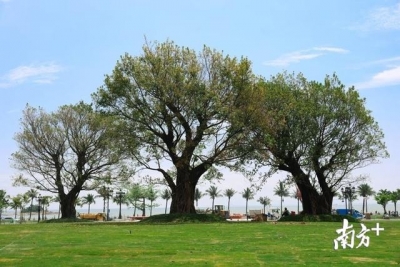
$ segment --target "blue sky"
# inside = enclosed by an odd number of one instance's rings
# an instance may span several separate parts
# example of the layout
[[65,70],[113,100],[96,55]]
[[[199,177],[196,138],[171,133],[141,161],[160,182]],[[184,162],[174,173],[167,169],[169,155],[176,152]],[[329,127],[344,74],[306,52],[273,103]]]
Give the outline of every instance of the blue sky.
[[[343,83],[348,86],[354,85],[366,100],[366,104],[385,133],[385,140],[391,157],[358,172],[369,175],[371,184],[375,190],[400,188],[400,180],[398,176],[400,157],[398,142],[400,138],[399,116],[400,112],[400,1],[388,0],[375,1],[319,0],[299,1],[295,0],[279,1],[231,1],[227,0],[177,1],[126,0],[108,1],[0,0],[0,189],[5,189],[11,196],[27,190],[23,188],[12,188],[11,177],[17,172],[10,167],[9,157],[17,148],[12,136],[19,131],[19,120],[26,104],[36,107],[40,106],[49,111],[57,109],[60,105],[76,103],[81,100],[90,101],[90,95],[103,83],[104,75],[111,72],[120,56],[124,54],[139,55],[145,40],[162,42],[168,39],[180,45],[200,50],[204,44],[233,56],[246,56],[252,61],[254,72],[267,78],[281,71],[302,72],[308,79],[323,80],[324,76],[336,72]],[[239,192],[248,185],[241,175],[226,174],[234,180],[216,185],[221,189],[233,187]],[[271,179],[257,196],[269,196],[277,206],[279,198],[273,195],[273,189],[281,175]],[[242,205],[243,200],[239,194],[233,198],[233,204]],[[209,200],[205,196],[203,204],[209,206]],[[296,201],[288,198],[286,204]]]

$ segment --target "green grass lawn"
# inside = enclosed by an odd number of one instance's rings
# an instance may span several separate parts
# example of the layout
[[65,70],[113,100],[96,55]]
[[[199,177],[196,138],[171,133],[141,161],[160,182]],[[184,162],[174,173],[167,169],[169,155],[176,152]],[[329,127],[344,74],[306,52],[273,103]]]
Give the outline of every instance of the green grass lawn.
[[[333,250],[334,239],[340,236],[334,230],[342,228],[342,223],[326,222],[303,223],[299,222],[225,223],[201,223],[152,225],[136,223],[76,223],[4,224],[0,225],[0,266],[199,266],[349,266],[353,265],[374,266],[400,265],[400,221],[392,220],[372,221],[363,222],[369,229],[375,227],[377,222],[385,229],[378,237],[374,231],[366,233],[370,240],[369,247],[339,249]],[[361,229],[360,223],[352,223],[357,235]],[[359,239],[355,238],[355,247],[359,244]]]

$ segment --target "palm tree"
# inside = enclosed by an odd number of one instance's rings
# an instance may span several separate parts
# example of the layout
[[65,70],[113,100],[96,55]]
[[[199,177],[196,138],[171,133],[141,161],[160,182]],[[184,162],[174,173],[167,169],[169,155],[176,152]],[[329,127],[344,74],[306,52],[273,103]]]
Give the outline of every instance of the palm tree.
[[397,191],[392,191],[390,195],[390,199],[394,204],[395,211],[394,211],[396,215],[397,211],[397,201],[399,201],[400,199],[400,189],[395,190]]
[[101,186],[100,188],[95,191],[100,195],[95,196],[98,197],[102,197],[103,199],[103,213],[105,213],[106,201],[109,197],[110,196],[110,192],[109,192],[110,190],[105,186]]
[[52,197],[50,196],[43,196],[41,201],[42,207],[42,218],[45,220],[47,220],[47,214],[48,208],[52,200]]
[[289,192],[285,184],[281,181],[279,181],[279,183],[274,189],[274,194],[280,196],[281,200],[281,210],[280,208],[281,215],[282,217],[282,204],[284,200],[283,197],[285,197],[289,196]]
[[[132,205],[134,209],[134,214],[132,215],[136,216],[136,211],[137,209],[142,210],[143,214],[145,213],[144,201],[144,197],[146,194],[145,190],[141,185],[137,184],[133,184],[129,189],[126,195],[127,201]],[[142,203],[141,201],[142,198]]]
[[234,189],[226,189],[224,192],[224,194],[227,198],[228,196],[228,211],[230,211],[230,200],[236,192]]
[[23,207],[21,208],[20,217],[21,220],[25,220],[24,213],[23,211],[25,210],[27,204],[29,204],[31,200],[29,196],[25,193],[26,194],[22,194],[21,196]]
[[202,198],[201,197],[205,196],[204,195],[197,187],[195,190],[195,193],[194,198],[196,202],[196,206],[198,206],[198,200]]
[[54,196],[51,201],[59,204],[58,207],[58,219],[60,218],[61,208],[60,198],[58,194],[57,196]]
[[384,210],[384,214],[386,214],[386,206],[387,204],[390,200],[391,192],[387,190],[379,190],[379,192],[375,195],[375,199],[377,202],[377,204],[382,205]]
[[299,215],[299,205],[301,201],[302,203],[302,199],[301,192],[297,186],[296,187],[296,188],[292,193],[291,197],[295,198],[295,200],[296,198],[298,203],[297,208],[297,212]]
[[168,200],[171,198],[171,191],[168,189],[166,189],[162,192],[161,197],[162,199],[166,200],[165,207],[165,215],[167,211]]
[[14,217],[16,220],[17,216],[17,212],[18,208],[22,208],[22,199],[21,195],[17,195],[17,196],[11,198],[11,201],[9,205],[13,210],[14,208],[15,213],[15,217]]
[[260,197],[258,200],[259,203],[263,205],[263,211],[264,209],[263,213],[265,214],[266,213],[265,211],[265,207],[270,205],[271,203],[271,202],[270,198],[266,197]]
[[82,204],[88,204],[88,213],[90,213],[90,206],[91,204],[95,204],[95,196],[92,194],[88,194],[88,195],[82,198]]
[[9,202],[9,196],[7,195],[5,190],[0,190],[0,223],[1,221],[3,208],[4,210],[7,206],[8,208]]
[[147,191],[147,198],[150,202],[150,216],[152,216],[152,208],[157,205],[153,205],[153,203],[158,197],[158,192],[155,190],[154,190],[153,186],[150,186]]
[[113,202],[117,203],[119,206],[119,212],[118,219],[122,219],[121,207],[123,203],[124,204],[128,205],[128,198],[125,192],[123,192],[120,188],[120,190],[116,192],[116,194],[113,198]]
[[76,208],[76,206],[82,207],[83,205],[83,201],[81,197],[77,197],[74,204]]
[[34,189],[31,189],[29,190],[25,193],[28,197],[29,195],[30,201],[30,209],[29,220],[31,220],[31,216],[33,207],[33,199],[37,197],[38,195],[38,191]]
[[212,210],[214,213],[214,204],[215,198],[219,197],[220,196],[221,196],[220,192],[216,186],[210,186],[206,191],[212,200]]
[[361,184],[357,187],[357,191],[362,198],[363,196],[363,206],[362,210],[363,214],[366,213],[368,213],[367,205],[367,201],[368,197],[374,195],[375,193],[372,189],[369,184],[363,183],[365,184]]
[[246,216],[248,220],[248,215],[247,217],[248,211],[248,200],[252,199],[254,198],[254,194],[252,190],[251,189],[247,187],[242,193],[242,197],[246,199]]

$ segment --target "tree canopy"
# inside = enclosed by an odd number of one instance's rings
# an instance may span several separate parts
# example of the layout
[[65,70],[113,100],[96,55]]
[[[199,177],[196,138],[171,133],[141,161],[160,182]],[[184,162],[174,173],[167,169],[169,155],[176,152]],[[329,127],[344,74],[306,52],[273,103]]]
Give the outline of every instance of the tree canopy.
[[354,170],[376,162],[380,159],[388,156],[383,139],[383,133],[365,106],[365,99],[361,98],[354,87],[347,88],[341,83],[336,75],[326,77],[324,82],[309,81],[300,74],[296,76],[284,73],[276,76],[265,82],[262,105],[263,109],[275,115],[273,118],[275,122],[268,121],[263,128],[255,125],[255,142],[261,143],[260,149],[261,153],[268,156],[263,159],[264,164],[271,166],[269,175],[279,171],[288,172],[299,189],[302,197],[303,211],[309,214],[319,214],[330,213],[334,194],[342,184],[354,180],[350,175]]
[[[245,123],[246,117],[253,113],[247,104],[256,97],[252,90],[257,80],[251,69],[251,63],[245,58],[238,59],[226,56],[205,46],[201,52],[197,53],[189,48],[176,46],[173,42],[168,41],[164,43],[145,44],[143,48],[143,54],[139,56],[124,55],[117,63],[111,75],[106,76],[105,83],[92,97],[102,111],[108,112],[120,120],[122,127],[124,142],[129,154],[140,167],[159,172],[172,192],[171,213],[195,213],[194,192],[199,179],[214,165],[233,167],[239,158],[248,151],[239,150],[247,138]],[[136,150],[135,144],[140,145]]]
[[74,204],[81,190],[92,190],[96,188],[104,172],[116,170],[116,165],[120,160],[121,156],[113,141],[111,133],[111,122],[110,118],[94,113],[90,105],[82,103],[75,105],[68,105],[60,107],[57,111],[48,113],[41,108],[35,108],[27,106],[23,113],[21,121],[22,130],[14,138],[18,145],[18,151],[12,154],[13,166],[24,173],[15,178],[14,185],[28,186],[32,188],[57,194],[60,198],[62,218],[75,217],[76,213]]

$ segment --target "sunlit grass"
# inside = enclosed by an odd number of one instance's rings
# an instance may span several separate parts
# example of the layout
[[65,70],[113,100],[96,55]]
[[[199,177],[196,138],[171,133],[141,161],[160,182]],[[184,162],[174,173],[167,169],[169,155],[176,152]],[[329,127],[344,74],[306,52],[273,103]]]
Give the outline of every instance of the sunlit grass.
[[[109,224],[105,223],[76,223],[0,225],[0,266],[300,266],[345,266],[349,265],[384,266],[400,263],[400,221],[390,220],[380,220],[380,226],[386,229],[377,236],[374,231],[366,233],[370,238],[370,246],[356,249],[333,249],[333,240],[338,237],[335,230],[342,227],[342,223],[325,222],[311,223],[294,222],[232,223],[204,223],[151,225],[134,223]],[[369,228],[375,227],[377,221],[362,222]],[[362,229],[360,223],[352,223],[357,233]],[[356,247],[360,240],[355,239]]]

